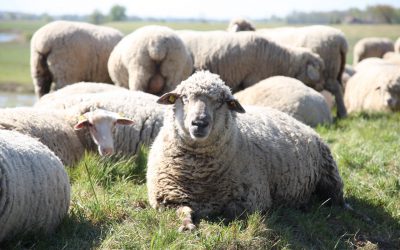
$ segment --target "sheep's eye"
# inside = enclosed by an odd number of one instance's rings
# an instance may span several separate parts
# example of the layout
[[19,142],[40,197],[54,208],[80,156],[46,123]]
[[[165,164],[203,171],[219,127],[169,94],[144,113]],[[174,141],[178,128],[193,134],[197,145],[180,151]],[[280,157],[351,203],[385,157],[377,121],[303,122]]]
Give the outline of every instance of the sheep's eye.
[[88,122],[88,127],[93,127],[93,124]]

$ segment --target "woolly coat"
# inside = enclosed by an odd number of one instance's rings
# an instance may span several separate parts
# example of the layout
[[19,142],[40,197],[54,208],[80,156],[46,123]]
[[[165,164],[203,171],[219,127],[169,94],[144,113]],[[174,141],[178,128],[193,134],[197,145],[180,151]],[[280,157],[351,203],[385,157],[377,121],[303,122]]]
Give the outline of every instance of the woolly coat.
[[281,46],[250,31],[246,32],[235,33],[220,31],[211,31],[207,32],[193,31],[177,31],[179,35],[191,52],[196,70],[208,70],[219,75],[234,92],[241,90],[271,76],[282,75],[299,79],[310,87],[316,87],[321,81],[321,74],[323,67],[323,63],[320,57],[306,49],[285,47]]
[[[52,102],[39,100],[34,106],[38,108],[43,107],[54,109],[81,110],[80,113],[93,107],[101,108],[118,113],[122,113],[124,117],[132,119],[134,123],[128,126],[117,126],[114,132],[114,145],[116,154],[120,154],[130,156],[135,155],[140,149],[141,145],[150,145],[158,133],[161,126],[162,126],[165,107],[156,103],[157,97],[140,91],[131,91],[124,89],[121,91],[116,91],[97,93],[90,93],[78,95],[70,95]],[[85,149],[90,150],[96,150],[96,146],[91,139],[87,132],[83,142]]]
[[347,84],[344,99],[347,108],[349,112],[366,111],[400,111],[400,73],[398,65],[390,64],[386,64],[382,65],[376,65],[357,70],[357,73],[350,78]]
[[371,57],[375,57],[382,58],[385,53],[390,51],[394,51],[394,44],[389,38],[375,37],[368,37],[360,40],[355,44],[353,51],[353,63],[354,67],[356,65],[361,61],[367,58]]
[[51,150],[41,143],[31,137],[12,131],[0,130],[0,223],[1,227],[0,234],[0,241],[11,239],[19,234],[36,233],[40,234],[53,232],[67,214],[70,202],[70,185],[68,177],[61,162]]
[[46,109],[38,109],[30,107],[19,107],[17,108],[10,108],[0,109],[0,129],[16,131],[30,136],[37,139],[55,153],[66,166],[74,166],[82,157],[84,153],[84,148],[79,136],[83,136],[82,131],[78,133],[74,131],[73,126],[78,120],[80,114],[69,113],[61,111],[55,111]]
[[[173,30],[167,27],[151,25],[140,28],[123,38],[114,49],[111,54],[108,64],[108,68],[111,78],[116,85],[125,87],[134,90],[138,90],[158,94],[167,92],[175,88],[175,86],[188,77],[193,71],[193,63],[189,53],[182,41]],[[149,86],[156,75],[161,76],[163,82],[153,90],[153,86]]]
[[260,29],[256,31],[256,33],[264,36],[280,44],[292,46],[308,48],[313,52],[319,55],[324,62],[323,76],[324,88],[333,94],[335,97],[338,108],[338,116],[342,117],[346,116],[346,110],[343,101],[343,90],[341,86],[342,82],[341,78],[343,73],[346,61],[346,56],[348,49],[348,44],[344,34],[340,30],[328,26],[316,25],[304,27],[288,27],[269,29]]
[[314,127],[320,124],[328,124],[332,122],[332,119],[330,109],[324,97],[316,91],[304,85],[303,83],[296,79],[282,76],[275,76],[262,81],[235,94],[235,96],[241,104],[248,105],[254,105],[274,108],[283,112],[310,126]]
[[[336,203],[343,203],[343,185],[335,162],[328,147],[312,129],[284,113],[270,108],[254,107],[245,107],[246,113],[238,114],[223,105],[216,109],[215,121],[209,136],[201,142],[194,141],[178,127],[179,122],[178,111],[184,105],[179,98],[167,111],[163,126],[151,148],[148,159],[147,184],[150,205],[155,208],[165,207],[188,206],[192,208],[196,216],[203,217],[222,213],[227,218],[238,216],[245,212],[264,211],[272,206],[283,205],[298,207],[308,202],[312,193],[316,192],[325,197],[330,197]],[[227,95],[232,98],[229,90],[216,75],[205,72],[198,72],[180,84],[174,92],[187,97],[203,95],[215,100]]]
[[[31,74],[36,94],[40,97],[46,94],[52,89],[58,89],[69,84],[82,81],[88,81],[112,83],[107,68],[107,62],[111,52],[114,47],[122,38],[123,34],[117,30],[112,28],[98,26],[86,23],[65,21],[54,21],[44,26],[35,32],[31,40],[31,55],[30,59],[31,69]],[[55,84],[51,87],[52,82]]]

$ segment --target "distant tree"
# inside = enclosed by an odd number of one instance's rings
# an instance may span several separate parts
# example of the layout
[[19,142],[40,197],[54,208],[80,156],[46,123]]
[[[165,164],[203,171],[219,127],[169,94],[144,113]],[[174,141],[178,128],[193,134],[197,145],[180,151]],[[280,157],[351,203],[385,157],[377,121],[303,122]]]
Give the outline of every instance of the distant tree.
[[92,14],[89,17],[89,22],[95,24],[100,24],[104,22],[105,22],[105,17],[100,11],[96,9],[97,10],[94,10]]
[[46,22],[50,22],[53,21],[53,17],[52,17],[48,14],[47,13],[43,13],[40,17],[41,20]]
[[126,8],[120,5],[115,5],[110,9],[109,18],[112,21],[121,21],[126,19]]
[[369,6],[366,11],[370,14],[373,20],[377,22],[381,22],[390,24],[395,23],[396,19],[396,9],[389,5],[377,5],[373,6]]

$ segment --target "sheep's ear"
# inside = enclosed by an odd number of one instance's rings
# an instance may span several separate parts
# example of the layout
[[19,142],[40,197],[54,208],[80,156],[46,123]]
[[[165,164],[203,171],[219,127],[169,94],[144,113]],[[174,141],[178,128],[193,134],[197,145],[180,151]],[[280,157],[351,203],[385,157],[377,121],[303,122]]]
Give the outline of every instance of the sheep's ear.
[[80,120],[75,126],[74,124],[74,129],[77,130],[83,129],[84,128],[89,125],[89,121],[86,119],[82,120]]
[[167,93],[161,96],[157,101],[157,103],[162,104],[168,105],[170,104],[174,104],[176,101],[180,96],[178,94],[170,92],[171,93]]
[[134,123],[134,121],[130,119],[122,117],[120,119],[119,117],[116,121],[117,124],[122,125],[130,125]]
[[245,113],[245,110],[244,109],[238,101],[238,100],[232,98],[227,100],[226,101],[227,105],[230,110],[235,111],[239,113]]
[[320,74],[318,70],[315,66],[310,63],[307,66],[307,71],[306,71],[308,78],[312,80],[313,81],[318,81],[320,78]]

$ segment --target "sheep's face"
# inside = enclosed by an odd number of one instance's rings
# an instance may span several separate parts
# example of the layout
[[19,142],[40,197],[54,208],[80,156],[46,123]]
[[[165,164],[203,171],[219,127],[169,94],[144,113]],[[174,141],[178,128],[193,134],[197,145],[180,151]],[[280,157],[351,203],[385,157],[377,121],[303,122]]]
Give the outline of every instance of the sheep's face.
[[96,109],[96,110],[88,112],[82,115],[80,120],[74,127],[75,130],[79,130],[87,127],[93,140],[97,146],[99,151],[100,155],[110,155],[114,153],[114,149],[113,132],[116,124],[129,125],[133,123],[133,121],[129,119],[121,117],[120,115],[114,112],[109,111],[101,109]]
[[[174,92],[167,93],[160,97],[157,103],[166,104],[174,104],[175,126],[178,132],[182,138],[197,142],[205,141],[214,133],[219,133],[225,129],[227,116],[232,112],[245,112],[237,100],[235,100],[229,90],[218,77],[218,84],[208,83],[201,79],[199,83],[195,81],[199,75],[188,79],[178,86]],[[204,75],[204,72],[194,74],[199,74],[209,80],[213,79]],[[214,74],[207,73],[216,76]]]
[[396,79],[385,86],[385,85],[377,87],[376,90],[380,92],[380,94],[382,97],[383,105],[388,107],[390,109],[388,110],[396,111],[400,111],[400,78]]

